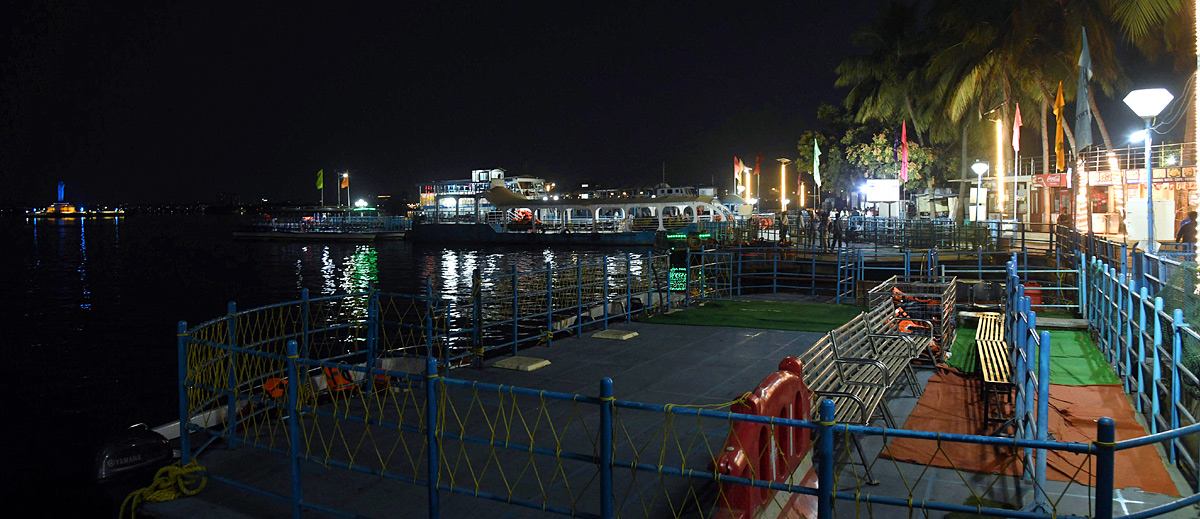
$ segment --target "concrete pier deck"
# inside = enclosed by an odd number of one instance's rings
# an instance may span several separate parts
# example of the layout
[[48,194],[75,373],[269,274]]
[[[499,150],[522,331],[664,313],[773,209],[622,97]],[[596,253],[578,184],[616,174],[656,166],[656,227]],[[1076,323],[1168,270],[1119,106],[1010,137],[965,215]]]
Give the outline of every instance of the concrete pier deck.
[[[633,322],[612,324],[611,328],[638,332],[636,337],[621,341],[592,338],[593,332],[520,351],[520,355],[550,360],[549,365],[530,372],[493,368],[452,370],[452,378],[595,396],[602,377],[612,377],[616,399],[658,404],[711,405],[726,403],[753,389],[785,356],[799,354],[814,344],[822,333],[702,326],[680,326]],[[881,437],[867,437],[862,444],[881,485],[860,487],[864,493],[902,497],[925,499],[961,504],[973,494],[963,480],[976,485],[992,499],[1020,506],[1027,502],[1034,489],[1015,478],[1002,478],[993,485],[994,477],[874,458],[883,448]],[[302,463],[305,501],[369,517],[426,517],[427,488],[413,484],[344,470],[330,470],[313,463]],[[143,505],[141,515],[164,518],[259,518],[291,516],[290,505],[210,480],[207,488],[197,496]],[[227,448],[215,445],[200,461],[216,473],[288,496],[289,459],[248,447]],[[632,489],[616,496],[616,507],[622,517],[697,517],[705,514],[638,494],[640,487],[662,494],[681,496],[690,482],[685,477],[660,481],[657,474],[643,476],[643,481],[628,482],[628,468],[624,476],[617,474],[616,489]],[[557,514],[444,491],[440,493],[442,517],[562,517]],[[663,414],[620,411],[619,421],[629,438],[617,440],[635,446],[657,442],[663,422]],[[1063,497],[1058,506],[1059,513],[1086,514],[1095,492],[1084,487],[1051,481],[1046,494]],[[592,512],[599,488],[593,481],[595,470],[590,465],[565,467],[563,481],[573,484],[583,510]],[[1173,499],[1132,489],[1119,489],[1119,514],[1137,512]],[[857,508],[853,502],[837,502],[837,517],[902,517],[910,512],[892,507]],[[897,391],[886,402],[899,424],[903,424],[918,400],[906,391]],[[837,470],[839,490],[854,492],[862,469],[844,460]],[[688,431],[719,447],[728,431],[727,426]],[[707,505],[714,501],[714,485],[696,480],[689,484]],[[686,454],[688,461],[702,466],[711,454],[700,448]],[[539,494],[527,484],[517,484],[513,495],[535,500]],[[1164,517],[1196,517],[1196,508],[1190,507]],[[762,296],[756,299],[813,300],[794,296]],[[304,517],[337,517],[317,511],[307,511]],[[917,370],[922,385],[933,371]],[[946,514],[913,512],[938,519]],[[524,411],[529,417],[541,411]],[[787,495],[775,499],[786,503]]]

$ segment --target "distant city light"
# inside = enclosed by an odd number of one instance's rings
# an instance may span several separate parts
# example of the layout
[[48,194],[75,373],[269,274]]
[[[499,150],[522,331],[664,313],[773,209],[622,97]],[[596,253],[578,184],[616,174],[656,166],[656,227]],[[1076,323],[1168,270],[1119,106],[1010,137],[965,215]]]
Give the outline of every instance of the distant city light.
[[362,208],[367,207],[368,203],[364,200],[363,199],[359,199],[354,203],[355,207]]

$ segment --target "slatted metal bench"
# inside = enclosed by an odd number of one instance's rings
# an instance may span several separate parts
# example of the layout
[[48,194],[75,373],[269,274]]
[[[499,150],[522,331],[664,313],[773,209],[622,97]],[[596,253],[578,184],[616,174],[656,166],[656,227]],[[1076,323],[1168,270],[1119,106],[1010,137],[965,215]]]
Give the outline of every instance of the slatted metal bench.
[[976,341],[977,363],[982,376],[981,391],[985,409],[985,423],[996,422],[1003,422],[1007,420],[1002,408],[1003,403],[1011,400],[1012,389],[1010,367],[1010,351],[1004,340],[1004,321],[1002,315],[998,313],[988,312],[980,314],[975,337]]
[[[869,426],[879,412],[888,427],[898,427],[883,399],[902,377],[915,396],[919,396],[922,391],[911,367],[912,361],[929,348],[933,338],[928,332],[919,335],[900,333],[889,308],[882,306],[863,313],[822,337],[816,344],[798,357],[806,386],[812,391],[816,400],[831,399],[835,404],[835,420],[839,423]],[[858,439],[851,437],[866,470],[868,482],[875,484]]]

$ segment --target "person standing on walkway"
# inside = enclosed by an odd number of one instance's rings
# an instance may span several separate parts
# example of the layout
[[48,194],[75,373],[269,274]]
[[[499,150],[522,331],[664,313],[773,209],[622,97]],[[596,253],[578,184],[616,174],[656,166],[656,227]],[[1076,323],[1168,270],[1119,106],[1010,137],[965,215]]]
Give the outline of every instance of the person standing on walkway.
[[1186,218],[1182,223],[1176,235],[1176,242],[1180,243],[1195,244],[1197,239],[1197,211],[1189,211]]
[[817,210],[819,247],[823,250],[828,249],[828,228],[829,222],[828,215],[822,210]]
[[841,221],[838,214],[836,211],[830,223],[831,241],[832,248],[836,250],[841,248],[843,244],[843,237]]

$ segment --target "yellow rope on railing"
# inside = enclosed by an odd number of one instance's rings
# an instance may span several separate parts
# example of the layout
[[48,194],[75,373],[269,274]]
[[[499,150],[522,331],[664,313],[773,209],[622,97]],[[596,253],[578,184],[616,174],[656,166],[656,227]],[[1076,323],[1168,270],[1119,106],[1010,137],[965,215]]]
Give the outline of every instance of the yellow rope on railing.
[[131,492],[124,500],[120,509],[118,517],[136,518],[136,510],[143,502],[163,502],[175,499],[181,496],[194,496],[204,489],[208,478],[202,474],[205,468],[198,464],[195,459],[187,465],[182,467],[177,463],[160,468],[149,486]]

